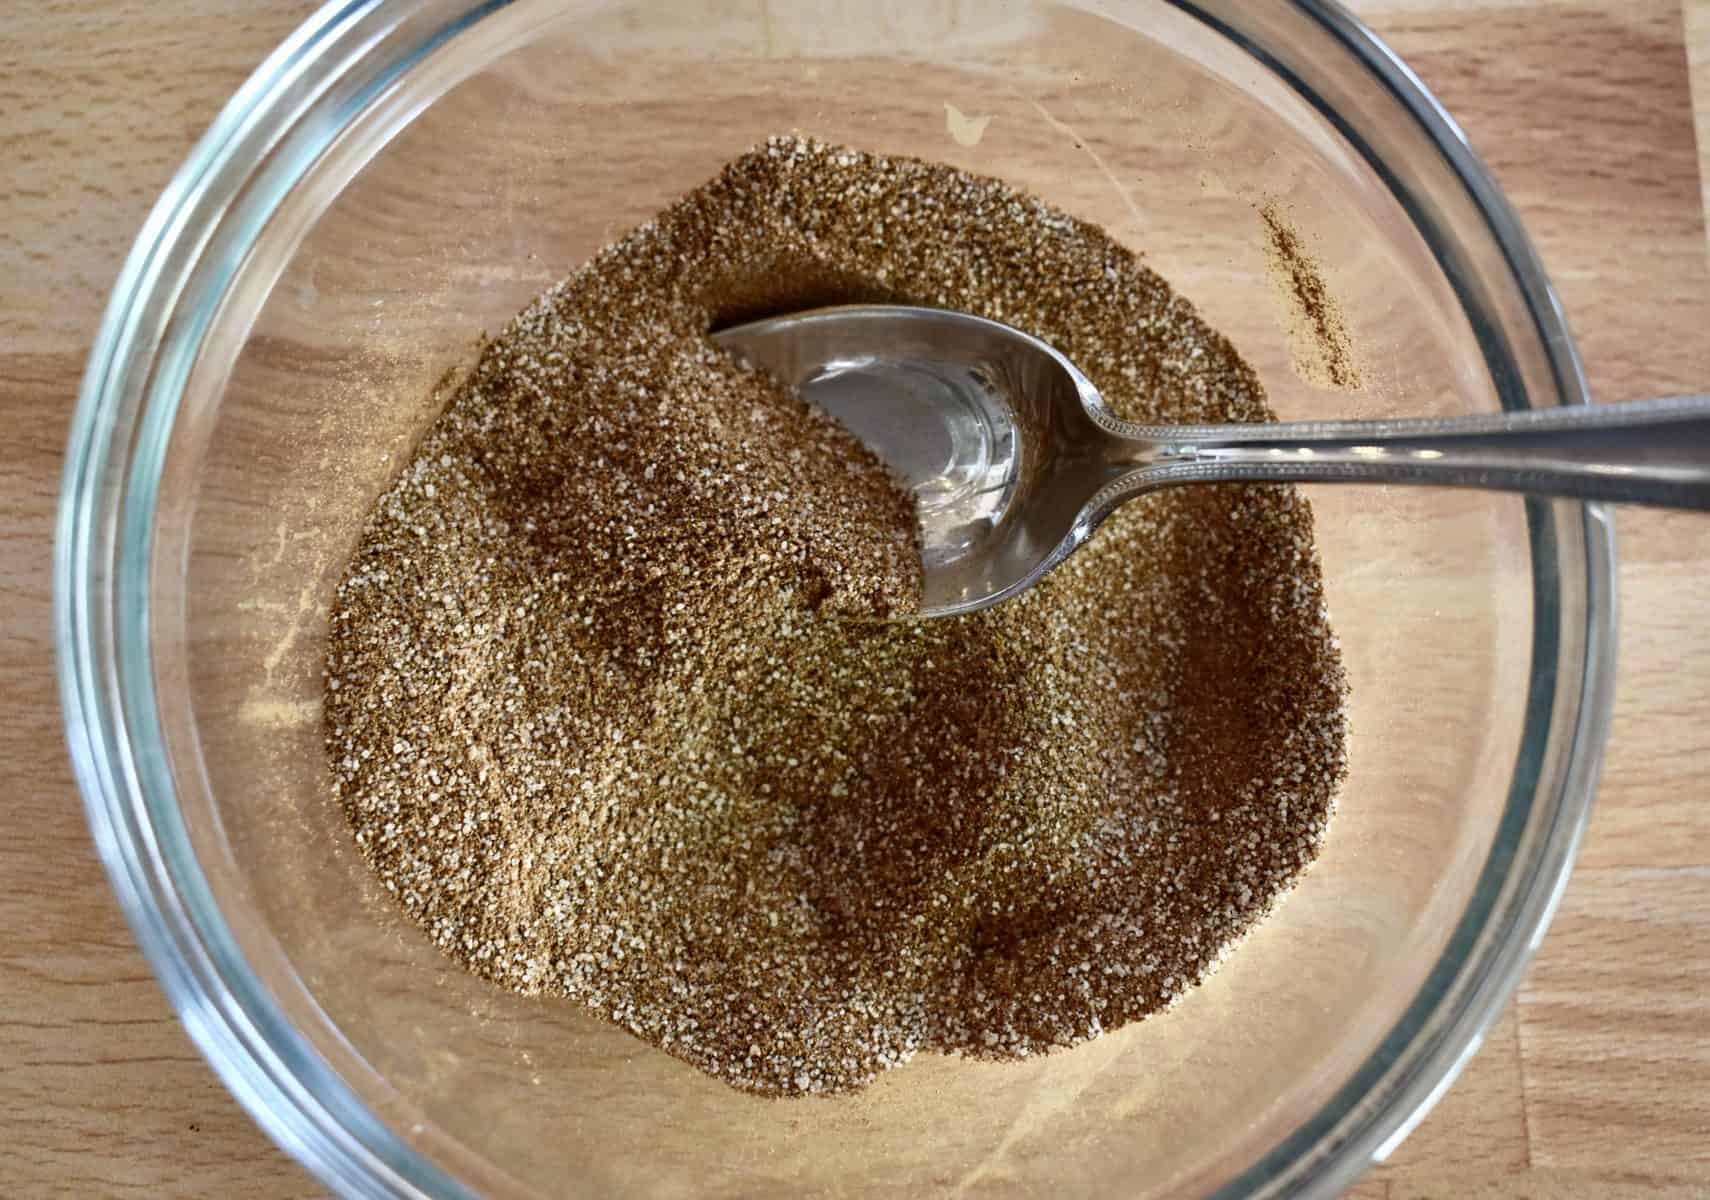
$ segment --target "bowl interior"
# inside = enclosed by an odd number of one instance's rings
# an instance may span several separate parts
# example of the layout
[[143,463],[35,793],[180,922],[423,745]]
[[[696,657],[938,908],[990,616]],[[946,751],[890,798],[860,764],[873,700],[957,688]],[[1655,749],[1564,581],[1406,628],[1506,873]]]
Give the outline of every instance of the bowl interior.
[[[1386,180],[1325,113],[1234,37],[1173,4],[1071,5],[967,0],[911,5],[685,3],[514,6],[451,35],[367,103],[260,229],[193,368],[165,455],[151,576],[153,663],[177,799],[212,896],[253,969],[301,1037],[398,1136],[452,1176],[501,1194],[786,1194],[927,1188],[1191,1195],[1234,1180],[1329,1101],[1393,1028],[1442,954],[1484,867],[1513,783],[1532,668],[1533,569],[1524,504],[1470,493],[1376,488],[1312,491],[1331,609],[1351,677],[1352,769],[1322,861],[1212,980],[1169,1012],[1074,1050],[1015,1065],[923,1057],[853,1098],[777,1102],[739,1095],[575,1006],[500,993],[446,961],[373,884],[331,796],[322,757],[319,701],[327,603],[369,505],[434,414],[446,380],[532,296],[758,140],[788,130],[995,174],[1109,230],[1136,249],[1244,352],[1284,419],[1442,414],[1495,409],[1502,399],[1455,282]],[[1265,213],[1296,231],[1346,320],[1360,385],[1334,387],[1272,251]]]

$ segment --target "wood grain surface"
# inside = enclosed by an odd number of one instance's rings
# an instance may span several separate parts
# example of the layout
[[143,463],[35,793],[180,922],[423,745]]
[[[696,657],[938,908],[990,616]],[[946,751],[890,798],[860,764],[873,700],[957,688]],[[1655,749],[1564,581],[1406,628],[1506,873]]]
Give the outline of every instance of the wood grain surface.
[[[132,942],[93,853],[63,747],[54,677],[49,565],[60,456],[82,362],[119,263],[147,210],[220,104],[308,9],[297,3],[36,4],[10,14],[0,48],[0,422],[8,441],[0,469],[0,780],[14,824],[0,843],[0,1195],[288,1196],[316,1194],[310,1179],[257,1131],[191,1047]],[[1710,520],[1627,510],[1620,515],[1622,643],[1615,722],[1596,817],[1555,924],[1521,990],[1461,1079],[1414,1135],[1349,1194],[1374,1199],[1710,1196],[1710,592]],[[1710,0],[1368,0],[1359,6],[1458,117],[1525,218],[1564,300],[1600,398],[1633,398],[1710,387],[1710,263],[1705,234],[1710,156]]]

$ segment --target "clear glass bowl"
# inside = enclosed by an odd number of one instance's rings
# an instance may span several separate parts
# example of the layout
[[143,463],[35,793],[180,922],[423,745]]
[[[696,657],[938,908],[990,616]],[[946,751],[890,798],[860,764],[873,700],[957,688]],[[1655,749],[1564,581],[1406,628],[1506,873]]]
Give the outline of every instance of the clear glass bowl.
[[[1456,492],[1318,489],[1314,494],[1331,606],[1352,677],[1352,772],[1322,862],[1212,981],[1170,1012],[1071,1051],[1016,1065],[922,1058],[854,1098],[776,1102],[737,1094],[571,1005],[504,995],[451,965],[377,893],[325,784],[317,713],[325,606],[365,510],[434,410],[435,383],[535,293],[752,143],[785,130],[953,162],[1015,182],[1127,239],[1244,350],[1285,418],[1430,414],[1585,402],[1575,351],[1534,254],[1487,174],[1419,82],[1357,21],[1323,2],[940,0],[918,4],[375,0],[328,7],[271,57],[234,98],[158,204],[124,269],[93,352],[68,453],[56,562],[61,671],[69,736],[99,849],[140,942],[193,1037],[255,1119],[328,1185],[352,1195],[854,1195],[894,1190],[1149,1195],[1330,1195],[1404,1137],[1476,1047],[1546,925],[1586,818],[1607,721],[1613,650],[1611,531],[1599,510]],[[1288,212],[1340,303],[1367,378],[1357,395],[1304,383],[1255,208],[1270,201]],[[945,107],[990,121],[977,143]]]

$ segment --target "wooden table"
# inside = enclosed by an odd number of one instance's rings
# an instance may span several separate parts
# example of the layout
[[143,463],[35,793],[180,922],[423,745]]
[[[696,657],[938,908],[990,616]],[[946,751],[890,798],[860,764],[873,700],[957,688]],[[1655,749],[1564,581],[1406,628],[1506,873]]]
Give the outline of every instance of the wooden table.
[[[32,5],[11,14],[0,48],[0,204],[0,422],[9,444],[0,461],[0,787],[14,822],[0,846],[0,1192],[10,1195],[293,1196],[315,1193],[309,1178],[263,1137],[217,1083],[170,1013],[115,907],[91,848],[64,751],[54,679],[49,567],[62,444],[86,350],[120,261],[148,208],[223,100],[307,10],[299,3],[127,2],[102,6]],[[1622,649],[1614,730],[1597,815],[1555,926],[1520,992],[1463,1078],[1410,1140],[1350,1194],[1367,1198],[1708,1196],[1710,1187],[1710,520],[1628,511],[1620,515]],[[1359,6],[1458,116],[1525,217],[1572,315],[1596,394],[1608,400],[1710,387],[1710,276],[1702,180],[1710,173],[1710,0],[1367,0]],[[1694,149],[1694,94],[1703,153]]]

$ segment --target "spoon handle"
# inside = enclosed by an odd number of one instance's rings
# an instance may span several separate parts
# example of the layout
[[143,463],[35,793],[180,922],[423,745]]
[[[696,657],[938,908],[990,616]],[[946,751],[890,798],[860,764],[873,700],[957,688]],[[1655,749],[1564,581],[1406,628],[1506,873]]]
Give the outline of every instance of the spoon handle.
[[1184,482],[1257,481],[1385,483],[1467,487],[1566,498],[1710,510],[1710,395],[1449,418],[1198,426],[1143,426],[1112,422],[1114,462],[1136,466],[1135,479],[1124,477],[1118,484],[1159,486]]

